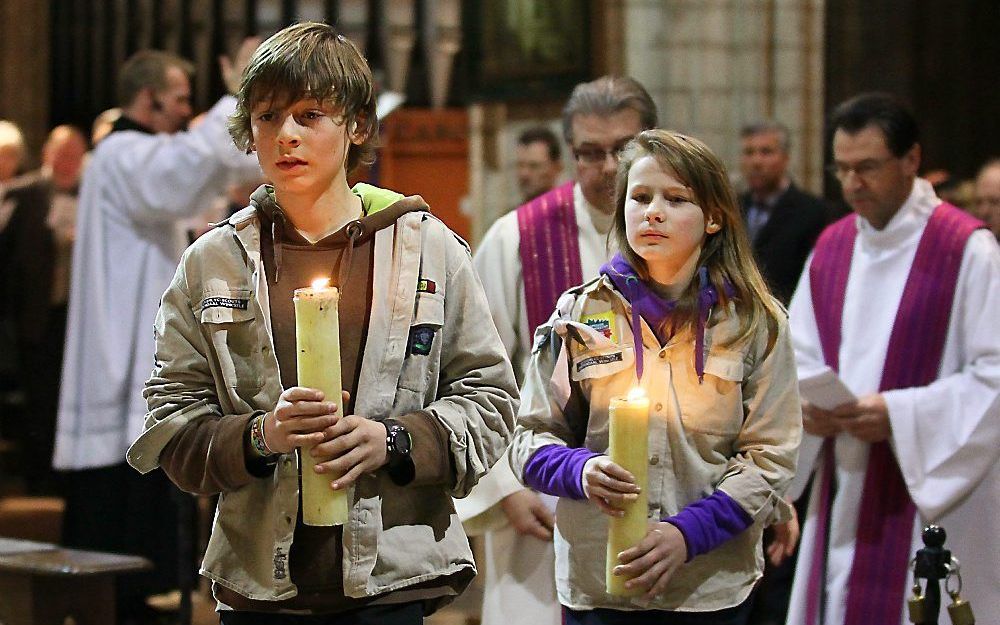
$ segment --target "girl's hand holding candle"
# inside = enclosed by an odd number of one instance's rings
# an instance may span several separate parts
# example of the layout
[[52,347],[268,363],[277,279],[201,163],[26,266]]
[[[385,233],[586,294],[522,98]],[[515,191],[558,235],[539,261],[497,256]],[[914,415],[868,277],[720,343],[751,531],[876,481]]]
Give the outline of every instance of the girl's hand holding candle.
[[664,590],[673,574],[687,560],[687,547],[683,535],[677,527],[667,522],[656,522],[650,524],[648,533],[637,545],[621,552],[618,556],[619,564],[612,569],[612,574],[620,579],[629,581],[624,582],[624,588],[632,594],[637,594],[645,590],[646,597],[650,599]]
[[594,503],[605,513],[613,517],[624,517],[626,505],[637,502],[641,488],[636,483],[635,476],[614,462],[606,455],[592,457],[584,466],[582,478],[584,492],[590,501]]
[[[609,523],[606,563],[606,587],[611,595],[630,596],[642,593],[640,588],[625,587],[625,578],[614,573],[620,563],[619,554],[627,549],[636,546],[648,533],[648,500],[647,496],[648,468],[649,402],[641,388],[636,388],[625,398],[612,398],[609,410],[609,451],[610,461],[600,471],[601,475],[592,476],[591,483],[596,482],[603,485],[603,489],[613,496],[603,498],[610,508],[615,508],[611,503],[617,503],[621,509],[611,512],[613,517]],[[604,506],[598,503],[599,507],[608,512]]]

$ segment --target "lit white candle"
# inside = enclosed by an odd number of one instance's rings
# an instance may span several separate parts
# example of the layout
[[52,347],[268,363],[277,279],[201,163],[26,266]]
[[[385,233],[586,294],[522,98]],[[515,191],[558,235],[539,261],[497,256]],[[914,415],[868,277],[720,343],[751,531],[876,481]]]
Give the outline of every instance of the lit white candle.
[[[338,306],[340,293],[337,288],[328,286],[329,279],[320,279],[313,282],[311,287],[295,289],[293,299],[295,311],[298,385],[323,391],[326,401],[336,402],[339,414],[343,415]],[[303,523],[313,526],[345,525],[348,515],[348,500],[346,490],[334,491],[330,486],[338,476],[315,473],[315,459],[310,454],[311,446],[299,450],[302,482],[301,499]]]
[[618,558],[619,553],[638,544],[647,533],[648,525],[648,462],[649,400],[640,387],[631,391],[627,398],[612,398],[609,411],[609,458],[633,475],[640,490],[637,500],[624,505],[625,516],[621,517],[612,517],[609,524],[606,564],[606,585],[608,594],[620,596],[635,596],[643,593],[642,588],[626,589],[624,585],[628,578],[613,575],[614,568],[621,564]]

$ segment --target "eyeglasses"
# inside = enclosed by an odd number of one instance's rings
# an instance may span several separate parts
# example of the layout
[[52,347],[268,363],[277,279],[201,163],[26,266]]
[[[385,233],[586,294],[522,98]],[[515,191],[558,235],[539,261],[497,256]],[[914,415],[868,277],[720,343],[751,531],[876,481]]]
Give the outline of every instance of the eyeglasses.
[[825,171],[842,181],[852,172],[861,179],[869,179],[873,176],[886,164],[894,160],[898,160],[893,156],[880,159],[867,159],[853,165],[842,163],[834,163],[827,166]]
[[601,147],[592,145],[585,145],[579,148],[573,147],[572,151],[576,160],[584,163],[592,165],[603,163],[609,155],[617,163],[621,155],[629,140],[626,140],[608,150]]

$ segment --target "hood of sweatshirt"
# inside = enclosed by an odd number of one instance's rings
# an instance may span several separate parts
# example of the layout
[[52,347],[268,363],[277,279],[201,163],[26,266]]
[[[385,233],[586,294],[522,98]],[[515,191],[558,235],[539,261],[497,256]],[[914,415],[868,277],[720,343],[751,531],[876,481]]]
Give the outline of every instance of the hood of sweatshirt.
[[[340,275],[345,277],[350,270],[354,247],[374,236],[376,232],[392,225],[404,214],[419,211],[430,211],[427,203],[419,196],[405,196],[399,193],[364,183],[357,183],[351,191],[361,199],[363,214],[357,219],[350,221],[341,228],[316,243],[333,247],[343,247],[340,268]],[[261,213],[263,227],[270,225],[271,242],[275,264],[275,271],[271,281],[277,282],[281,269],[282,243],[290,241],[305,244],[309,244],[295,229],[276,201],[272,186],[264,184],[251,194],[250,205]]]

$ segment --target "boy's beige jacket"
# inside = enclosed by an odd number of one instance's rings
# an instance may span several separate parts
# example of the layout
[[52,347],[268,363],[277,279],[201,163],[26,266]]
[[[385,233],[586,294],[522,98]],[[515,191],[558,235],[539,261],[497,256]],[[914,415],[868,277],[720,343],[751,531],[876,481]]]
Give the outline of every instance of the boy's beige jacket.
[[[373,276],[375,292],[354,412],[377,419],[423,410],[431,413],[448,432],[455,482],[448,487],[398,487],[381,471],[361,477],[351,491],[353,502],[344,532],[343,575],[347,597],[364,597],[396,590],[445,575],[456,574],[466,584],[476,574],[471,551],[451,499],[464,496],[505,451],[517,406],[517,391],[512,371],[490,317],[487,302],[473,269],[468,248],[437,219],[424,212],[408,212],[375,235]],[[282,390],[270,332],[267,286],[261,259],[259,221],[252,206],[234,215],[227,223],[202,237],[186,252],[164,297],[156,322],[156,365],[145,391],[149,407],[144,431],[127,453],[130,464],[144,473],[156,468],[161,450],[178,430],[193,420],[252,414],[273,409]],[[298,473],[294,454],[285,454],[268,478],[254,478],[221,494],[201,574],[251,599],[278,600],[294,597],[298,590],[288,575],[288,558],[298,506]],[[407,343],[413,325],[428,325],[439,329],[430,355],[410,355]],[[248,301],[246,309],[201,305],[208,297]],[[418,279],[433,280],[437,292],[418,292]]]
[[[689,331],[679,332],[663,348],[643,321],[644,388],[650,400],[648,515],[651,521],[667,518],[718,489],[733,498],[755,523],[732,539],[680,566],[664,592],[651,602],[613,596],[604,591],[608,518],[592,502],[560,498],[556,513],[556,582],[560,604],[575,609],[588,609],[712,611],[736,606],[748,597],[763,569],[761,533],[766,524],[786,518],[788,506],[780,497],[793,477],[801,434],[801,410],[792,348],[785,318],[780,319],[775,346],[767,353],[768,333],[764,328],[742,345],[723,346],[726,338],[739,336],[733,307],[713,310],[705,334],[704,381],[700,384],[695,370],[694,339]],[[541,447],[556,444],[608,453],[608,408],[611,397],[624,397],[637,384],[629,304],[603,276],[562,295],[551,319],[536,331],[532,358],[525,380],[517,426],[509,454],[514,473],[521,478],[528,459]]]

